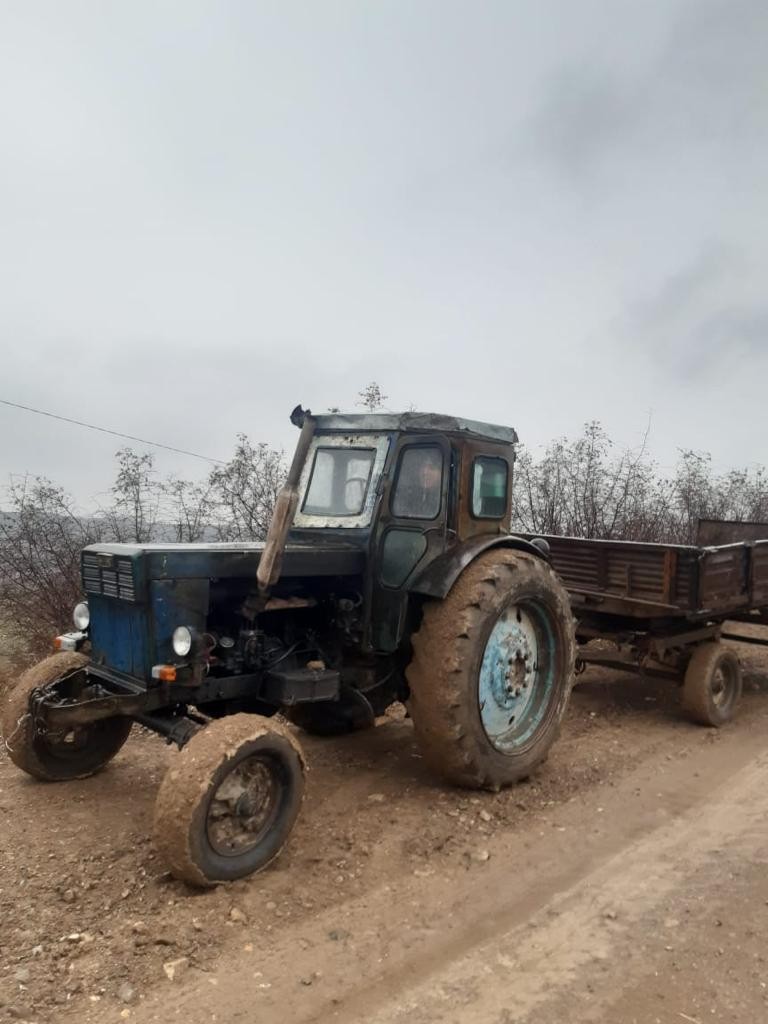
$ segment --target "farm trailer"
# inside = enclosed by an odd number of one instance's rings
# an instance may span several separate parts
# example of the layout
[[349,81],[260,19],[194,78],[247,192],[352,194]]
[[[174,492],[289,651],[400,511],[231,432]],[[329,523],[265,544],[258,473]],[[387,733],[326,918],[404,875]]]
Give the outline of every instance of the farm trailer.
[[[725,621],[768,624],[768,524],[706,521],[700,525],[699,536],[715,536],[732,542],[716,546],[690,546],[546,536],[552,567],[567,588],[577,624],[577,673],[591,665],[633,671],[682,683],[682,704],[694,721],[718,727],[732,718],[742,690],[741,665],[735,652],[721,641],[731,640],[768,646],[768,639],[725,630]],[[589,644],[596,639],[611,641],[612,649]],[[751,539],[762,533],[764,540]]]

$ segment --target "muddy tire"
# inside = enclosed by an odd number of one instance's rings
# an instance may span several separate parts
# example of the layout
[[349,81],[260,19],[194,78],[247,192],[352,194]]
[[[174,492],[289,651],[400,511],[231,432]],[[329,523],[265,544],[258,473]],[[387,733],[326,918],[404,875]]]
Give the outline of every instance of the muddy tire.
[[160,787],[155,806],[154,825],[155,845],[177,878],[200,887],[241,878],[263,869],[282,851],[296,820],[303,800],[305,766],[299,745],[287,728],[274,721],[257,715],[241,714],[215,721],[198,732],[175,757]]
[[734,714],[742,692],[742,676],[740,663],[736,654],[717,641],[703,643],[696,648],[686,669],[681,703],[691,719],[703,725],[719,727],[730,721]]
[[87,657],[74,651],[52,655],[28,670],[11,690],[3,707],[0,722],[5,749],[15,765],[35,778],[44,781],[65,781],[90,776],[105,766],[118,752],[127,740],[132,724],[131,720],[123,717],[104,719],[64,731],[43,733],[36,730],[30,706],[30,699],[35,691],[46,688],[67,676],[75,674],[89,662]]
[[496,790],[526,777],[545,757],[557,737],[572,685],[575,651],[574,626],[567,593],[547,563],[529,554],[499,549],[479,556],[463,573],[444,600],[427,603],[420,628],[413,638],[413,658],[407,672],[410,694],[409,707],[422,754],[431,768],[453,783],[466,787]]
[[350,688],[342,692],[339,700],[300,704],[284,710],[285,717],[293,724],[310,735],[321,737],[333,737],[373,727],[375,723],[375,715],[369,700],[360,692]]

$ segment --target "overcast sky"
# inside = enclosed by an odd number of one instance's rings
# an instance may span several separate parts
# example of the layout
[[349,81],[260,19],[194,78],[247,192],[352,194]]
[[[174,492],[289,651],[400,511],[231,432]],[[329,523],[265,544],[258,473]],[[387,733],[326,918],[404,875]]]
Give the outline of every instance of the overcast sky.
[[[414,407],[513,425],[533,449],[595,417],[621,445],[637,444],[651,416],[650,446],[662,465],[672,465],[681,446],[709,450],[719,468],[768,460],[768,1],[760,0],[307,0],[0,1],[0,397],[226,459],[238,432],[285,447],[295,441],[286,417],[293,405],[353,407],[358,389],[373,378],[382,384],[391,409]],[[84,504],[109,487],[118,440],[0,406],[0,482],[22,471],[45,474],[70,488]],[[206,472],[194,459],[160,455],[159,468],[186,474]]]

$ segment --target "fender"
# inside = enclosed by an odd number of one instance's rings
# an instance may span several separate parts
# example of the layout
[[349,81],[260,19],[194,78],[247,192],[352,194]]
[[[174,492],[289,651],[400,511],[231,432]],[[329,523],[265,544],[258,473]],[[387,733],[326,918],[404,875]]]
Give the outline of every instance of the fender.
[[444,600],[463,570],[481,554],[494,548],[513,548],[549,562],[549,546],[546,541],[540,538],[529,540],[518,536],[501,534],[492,536],[480,536],[472,538],[446,552],[435,559],[417,576],[408,588],[410,592]]

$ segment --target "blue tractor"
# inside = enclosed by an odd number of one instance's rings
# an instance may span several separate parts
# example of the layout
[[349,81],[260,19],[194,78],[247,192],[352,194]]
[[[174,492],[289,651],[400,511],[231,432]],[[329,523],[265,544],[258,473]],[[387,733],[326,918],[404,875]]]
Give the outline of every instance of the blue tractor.
[[156,797],[155,842],[175,875],[199,886],[235,879],[265,867],[285,844],[301,806],[305,764],[297,734],[333,735],[369,727],[395,700],[406,702],[425,761],[452,784],[496,790],[526,776],[543,760],[555,738],[570,692],[574,660],[573,620],[565,590],[550,567],[546,542],[516,537],[509,532],[515,432],[508,428],[433,414],[312,415],[299,407],[291,414],[301,436],[264,543],[168,544],[98,544],[82,551],[83,600],[74,610],[75,631],[56,638],[58,652],[26,672],[10,693],[1,721],[6,748],[17,766],[40,780],[68,780],[94,774],[116,754],[137,722],[179,748]]

